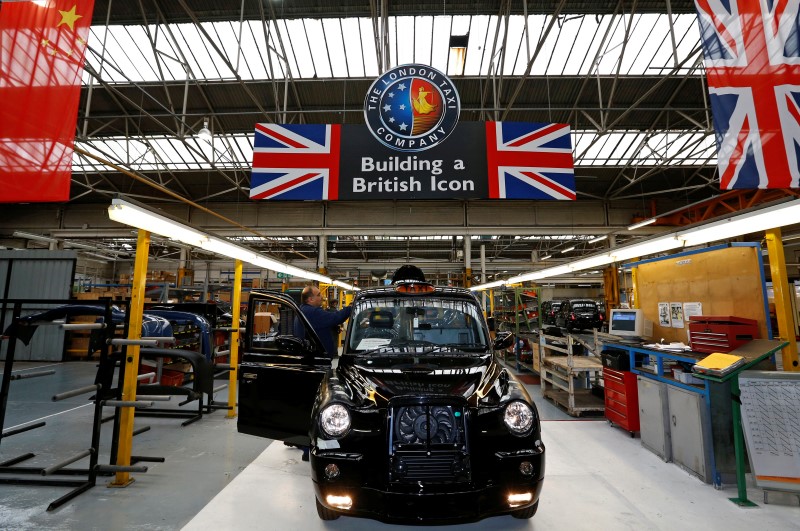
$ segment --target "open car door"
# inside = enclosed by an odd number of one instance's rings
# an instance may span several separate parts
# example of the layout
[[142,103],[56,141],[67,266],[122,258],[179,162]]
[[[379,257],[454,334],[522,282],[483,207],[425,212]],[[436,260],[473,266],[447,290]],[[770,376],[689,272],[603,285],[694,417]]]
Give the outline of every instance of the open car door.
[[321,380],[332,365],[320,340],[292,298],[281,292],[251,292],[247,314],[247,327],[239,373],[239,399],[238,432],[285,441],[300,445],[308,445],[311,413]]

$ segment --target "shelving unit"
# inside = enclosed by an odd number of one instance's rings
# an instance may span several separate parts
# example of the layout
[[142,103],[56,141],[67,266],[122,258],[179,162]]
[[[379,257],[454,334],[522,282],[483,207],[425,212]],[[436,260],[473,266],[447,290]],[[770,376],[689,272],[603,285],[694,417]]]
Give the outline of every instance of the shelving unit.
[[[542,395],[565,408],[570,415],[577,416],[592,412],[603,412],[605,408],[603,397],[594,394],[592,389],[600,383],[603,368],[601,360],[592,355],[574,355],[573,348],[576,343],[572,336],[558,337],[540,334],[540,370]],[[566,347],[558,346],[553,343],[566,341]]]
[[494,293],[495,299],[493,316],[498,330],[509,330],[517,334],[521,331],[530,331],[539,326],[538,297],[538,289],[516,287],[512,290],[501,290]]

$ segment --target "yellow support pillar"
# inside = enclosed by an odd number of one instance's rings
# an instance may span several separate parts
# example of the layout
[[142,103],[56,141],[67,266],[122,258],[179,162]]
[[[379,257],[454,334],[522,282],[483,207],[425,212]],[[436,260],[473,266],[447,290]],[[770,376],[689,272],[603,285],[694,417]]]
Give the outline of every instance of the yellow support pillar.
[[230,347],[229,362],[231,369],[229,374],[228,397],[228,408],[227,418],[235,418],[237,414],[236,410],[238,371],[239,329],[241,298],[242,262],[236,259],[234,271],[235,272],[232,302],[232,325],[233,330],[230,335]]
[[[131,291],[131,299],[129,311],[129,326],[127,340],[141,340],[143,307],[150,242],[150,233],[140,229],[138,235]],[[120,414],[120,426],[118,436],[117,465],[130,466],[135,408],[131,407],[122,407]],[[136,401],[136,395],[140,348],[138,345],[128,345],[125,351],[122,401]],[[128,472],[117,472],[114,481],[108,484],[112,487],[125,487],[134,481]]]
[[793,295],[789,288],[784,251],[780,228],[766,230],[766,238],[774,296],[775,308],[778,325],[778,337],[790,343],[782,351],[783,371],[800,372],[800,365],[798,361],[798,353],[795,330],[790,297]]
[[630,308],[639,308],[638,283],[638,267],[634,267],[631,269],[632,291],[632,295],[631,300],[628,301]]
[[605,306],[606,312],[606,316],[608,316],[611,308],[615,308],[619,307],[619,288],[617,267],[612,264],[603,270]]

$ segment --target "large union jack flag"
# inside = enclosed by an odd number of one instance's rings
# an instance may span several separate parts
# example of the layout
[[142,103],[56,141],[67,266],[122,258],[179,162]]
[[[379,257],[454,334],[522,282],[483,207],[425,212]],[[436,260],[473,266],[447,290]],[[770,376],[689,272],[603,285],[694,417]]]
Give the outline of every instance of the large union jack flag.
[[576,200],[573,158],[569,124],[506,122],[486,122],[487,160],[490,198]]
[[295,200],[336,200],[338,196],[340,141],[340,126],[335,124],[272,124],[263,123],[255,125],[255,135],[250,199]]
[[721,189],[796,188],[800,179],[800,30],[798,12],[799,0],[695,0],[697,10],[717,142]]

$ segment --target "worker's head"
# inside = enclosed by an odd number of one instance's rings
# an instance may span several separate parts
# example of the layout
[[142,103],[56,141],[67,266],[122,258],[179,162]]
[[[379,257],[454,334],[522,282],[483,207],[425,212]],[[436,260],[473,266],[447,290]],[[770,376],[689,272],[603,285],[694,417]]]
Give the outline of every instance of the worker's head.
[[317,307],[321,306],[322,302],[322,296],[320,291],[317,287],[308,285],[304,288],[301,294],[301,303],[306,304]]

